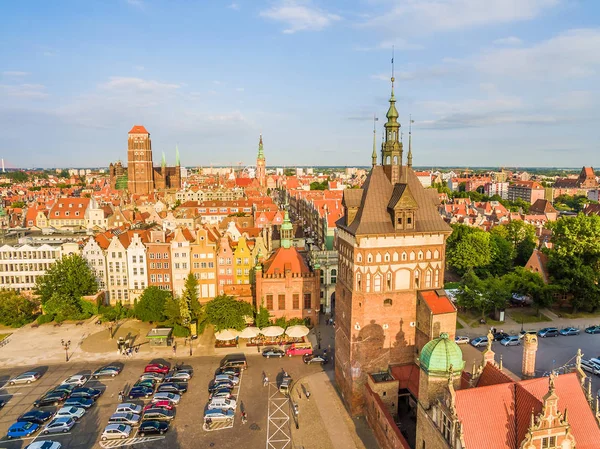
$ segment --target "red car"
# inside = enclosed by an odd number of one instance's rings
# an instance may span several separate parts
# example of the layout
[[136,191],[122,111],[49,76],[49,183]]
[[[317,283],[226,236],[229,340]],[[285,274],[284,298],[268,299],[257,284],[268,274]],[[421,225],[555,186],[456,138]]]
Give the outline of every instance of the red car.
[[167,374],[169,371],[169,367],[165,365],[157,363],[153,363],[155,364],[150,364],[145,367],[144,372],[148,373],[149,372],[153,372],[163,374]]
[[160,400],[153,403],[152,402],[146,405],[143,410],[144,412],[148,409],[153,408],[161,408],[169,410],[173,410],[173,406],[171,402],[166,400]]

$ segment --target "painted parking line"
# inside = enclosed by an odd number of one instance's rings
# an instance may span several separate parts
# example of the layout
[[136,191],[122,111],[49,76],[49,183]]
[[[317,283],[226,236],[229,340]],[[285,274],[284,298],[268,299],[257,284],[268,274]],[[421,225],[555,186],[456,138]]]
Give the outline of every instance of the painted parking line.
[[269,385],[268,411],[266,449],[282,449],[286,448],[291,444],[290,421],[290,417],[287,411],[289,408],[289,397],[281,393],[276,383],[270,382]]
[[[207,431],[207,432],[211,431],[215,431],[228,429],[233,427],[237,413],[238,412],[234,413],[234,417],[230,420],[224,422],[220,422],[212,423],[209,428],[205,423],[203,426],[203,430]],[[239,384],[233,387],[231,394],[235,397],[236,402],[239,404],[240,400],[241,387],[243,378],[243,372],[244,371],[240,372]]]
[[1,440],[2,443],[6,443],[22,441],[27,441],[34,440],[38,438],[45,438],[63,436],[71,435],[71,432],[68,432],[64,433],[47,434],[39,433],[38,435],[27,437],[20,438],[16,438]]
[[130,446],[132,445],[165,439],[166,437],[161,435],[161,436],[140,437],[136,437],[128,439],[118,440],[120,439],[114,440],[100,441],[100,446],[105,449],[109,449],[126,446]]
[[14,393],[0,394],[0,397],[10,396],[13,397],[11,396],[23,395],[23,393],[16,392]]

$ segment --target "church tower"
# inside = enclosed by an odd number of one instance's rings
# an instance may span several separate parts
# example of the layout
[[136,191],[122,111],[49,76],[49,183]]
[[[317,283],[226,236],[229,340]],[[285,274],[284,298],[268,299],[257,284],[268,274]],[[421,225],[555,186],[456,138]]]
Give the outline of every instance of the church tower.
[[257,159],[256,162],[256,174],[255,176],[259,183],[261,187],[266,187],[266,162],[264,154],[263,147],[262,134],[260,134]]
[[384,169],[386,175],[392,184],[400,182],[402,169],[403,144],[400,140],[400,130],[401,126],[397,119],[399,115],[395,105],[396,101],[394,93],[394,83],[395,79],[392,75],[391,80],[392,85],[389,109],[386,115],[387,121],[384,126],[385,128],[384,142],[382,142],[382,162]]
[[[431,189],[424,189],[415,173],[408,167],[402,170],[402,145],[399,139],[400,128],[393,89],[385,127],[385,140],[382,146],[382,166],[373,158],[373,166],[362,188],[345,190],[343,198],[344,216],[336,223],[337,231],[336,248],[339,254],[339,267],[335,297],[336,335],[335,348],[335,380],[345,403],[352,415],[363,414],[365,387],[369,373],[387,371],[390,365],[413,364],[423,342],[417,343],[417,330],[422,331],[417,322],[417,308],[423,291],[439,289],[443,286],[445,259],[445,243],[452,230],[436,212],[437,192]],[[453,322],[445,331],[452,335],[455,331]]]
[[130,194],[149,194],[153,192],[154,188],[153,171],[152,152],[150,135],[144,126],[136,125],[128,132],[128,165],[127,169],[128,179],[128,190]]

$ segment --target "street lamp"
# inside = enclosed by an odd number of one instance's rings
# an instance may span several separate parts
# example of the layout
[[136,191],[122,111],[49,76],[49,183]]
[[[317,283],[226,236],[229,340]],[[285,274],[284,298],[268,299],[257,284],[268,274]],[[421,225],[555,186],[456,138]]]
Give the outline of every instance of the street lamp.
[[61,339],[61,344],[62,346],[65,350],[65,359],[67,363],[69,360],[68,350],[69,350],[71,343],[71,341],[69,340],[65,342],[65,340],[63,339]]
[[319,351],[321,348],[321,334],[319,330],[316,335],[317,339],[317,344]]

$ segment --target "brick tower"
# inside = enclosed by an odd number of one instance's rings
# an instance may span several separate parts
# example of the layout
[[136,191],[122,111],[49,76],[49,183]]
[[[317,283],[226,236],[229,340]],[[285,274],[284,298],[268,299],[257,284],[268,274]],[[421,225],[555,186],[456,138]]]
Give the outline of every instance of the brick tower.
[[522,369],[522,373],[523,377],[528,378],[535,377],[535,363],[536,355],[538,347],[538,339],[537,335],[533,334],[525,334],[523,337],[523,350]]
[[[363,413],[365,385],[368,373],[387,371],[389,365],[413,363],[420,347],[416,342],[417,310],[417,291],[442,288],[445,262],[445,243],[452,230],[441,218],[436,209],[437,191],[424,189],[412,169],[402,164],[402,145],[399,140],[398,113],[396,109],[392,77],[392,92],[385,126],[386,134],[381,153],[382,165],[377,165],[377,158],[373,156],[373,167],[361,189],[344,190],[343,205],[346,215],[338,221],[336,245],[339,255],[339,275],[336,287],[336,331],[335,372],[336,382],[346,404],[352,414]],[[451,334],[455,333],[453,328],[446,330]]]
[[260,187],[266,187],[266,160],[264,154],[263,147],[262,134],[260,134],[259,144],[256,165],[256,174],[255,176],[259,183]]
[[128,132],[128,191],[132,194],[148,194],[153,192],[154,188],[152,152],[150,135],[144,126],[136,125]]

